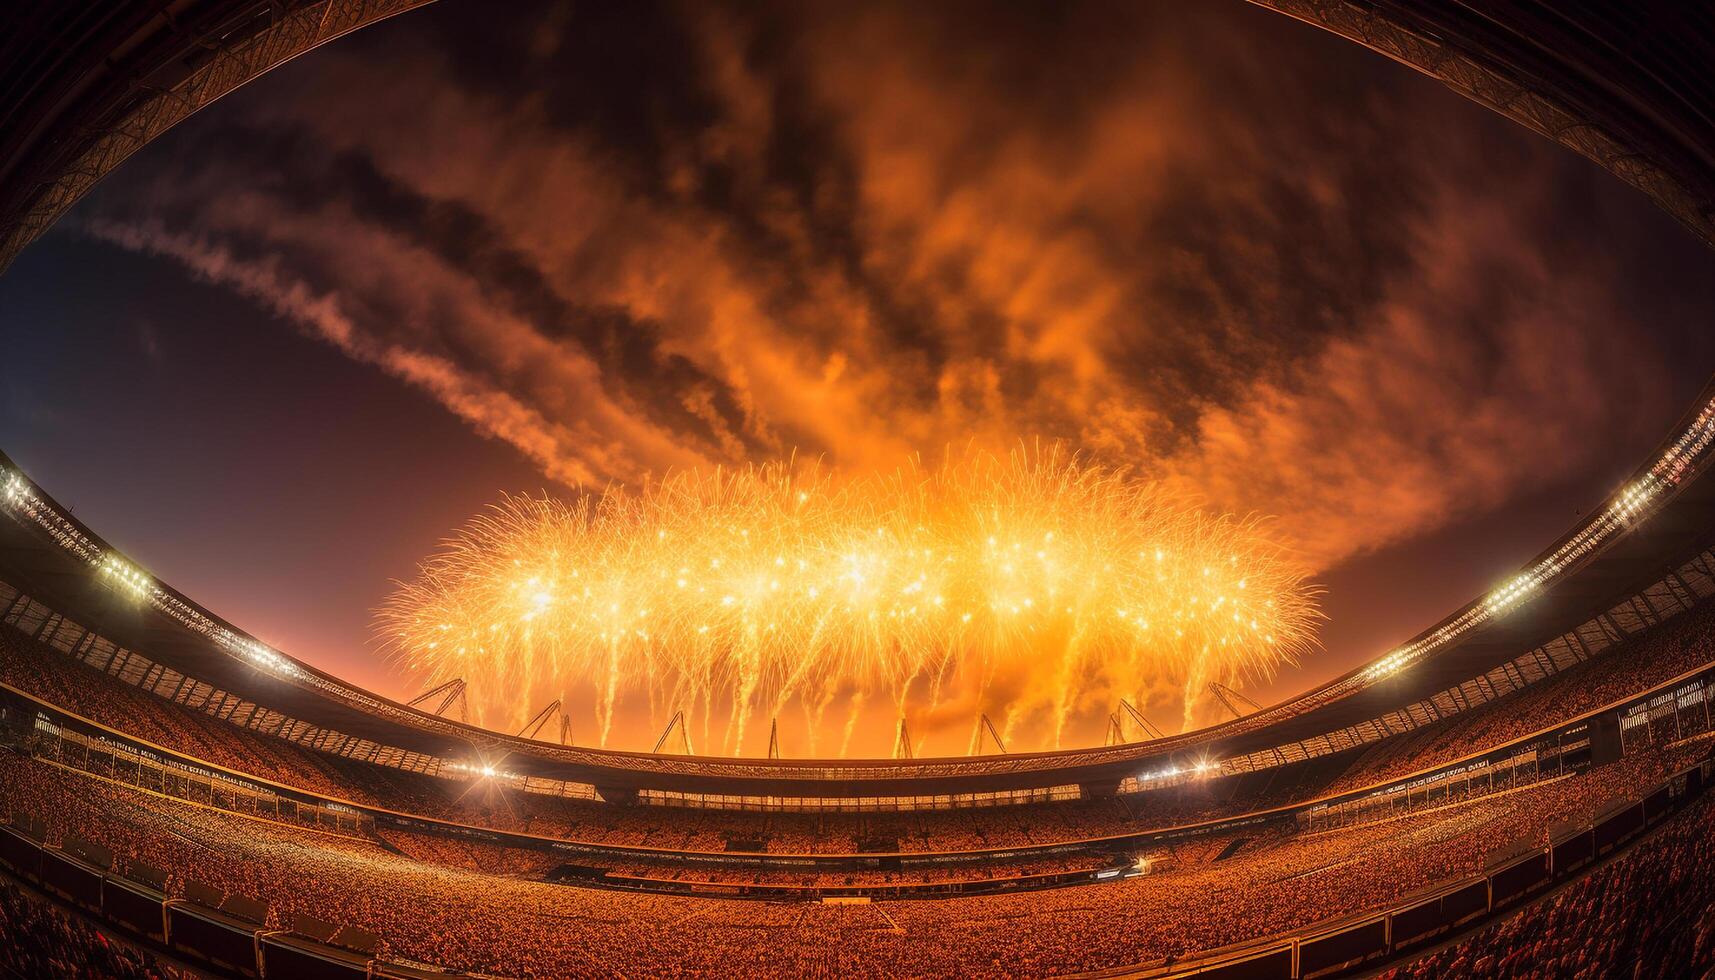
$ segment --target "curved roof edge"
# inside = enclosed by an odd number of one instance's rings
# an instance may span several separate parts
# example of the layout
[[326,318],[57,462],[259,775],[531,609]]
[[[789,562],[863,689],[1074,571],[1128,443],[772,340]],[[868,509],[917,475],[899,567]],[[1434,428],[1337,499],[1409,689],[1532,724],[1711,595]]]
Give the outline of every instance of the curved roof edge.
[[1706,244],[1715,245],[1715,95],[1707,69],[1715,43],[1715,24],[1704,5],[1674,0],[1560,0],[1554,3],[1473,4],[1466,0],[1248,0],[1254,4],[1320,28],[1443,82],[1449,89],[1589,159],[1644,194]]
[[425,0],[176,0],[169,2],[37,3],[26,15],[6,20],[0,33],[0,273],[109,172],[142,147],[205,106],[285,62],[351,32],[429,2]]

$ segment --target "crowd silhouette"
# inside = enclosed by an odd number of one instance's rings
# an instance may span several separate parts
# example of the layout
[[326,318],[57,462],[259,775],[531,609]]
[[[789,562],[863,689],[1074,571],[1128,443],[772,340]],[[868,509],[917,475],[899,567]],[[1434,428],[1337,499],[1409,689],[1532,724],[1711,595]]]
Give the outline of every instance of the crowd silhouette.
[[35,980],[42,978],[74,978],[86,980],[189,980],[191,973],[157,961],[153,955],[114,940],[43,898],[30,895],[10,883],[0,882],[0,979]]

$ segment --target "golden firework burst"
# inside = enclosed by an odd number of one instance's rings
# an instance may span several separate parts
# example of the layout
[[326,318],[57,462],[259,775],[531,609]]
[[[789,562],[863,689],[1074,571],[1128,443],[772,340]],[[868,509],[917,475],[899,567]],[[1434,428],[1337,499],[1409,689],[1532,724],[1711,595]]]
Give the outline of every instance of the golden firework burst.
[[902,717],[956,697],[1012,722],[1032,712],[1048,720],[1043,741],[1057,745],[1067,719],[1093,696],[1132,695],[1171,684],[1186,692],[1266,678],[1314,645],[1315,595],[1303,572],[1256,520],[1210,515],[1144,481],[1050,446],[1000,456],[972,451],[937,467],[847,478],[810,463],[677,473],[636,491],[617,488],[567,501],[508,496],[446,543],[378,612],[378,630],[408,668],[434,682],[462,676],[482,720],[515,725],[542,700],[582,689],[593,701],[604,745],[618,705],[642,697],[656,718],[681,710],[704,727],[717,720],[726,751],[739,751],[751,722],[797,704],[818,724],[834,703],[850,705],[847,731],[860,705],[885,701]]

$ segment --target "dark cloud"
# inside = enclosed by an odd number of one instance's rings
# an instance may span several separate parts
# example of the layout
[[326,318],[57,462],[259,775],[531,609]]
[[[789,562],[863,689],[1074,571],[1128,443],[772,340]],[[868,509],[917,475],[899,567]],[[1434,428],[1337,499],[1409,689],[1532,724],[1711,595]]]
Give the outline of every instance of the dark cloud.
[[1687,317],[1690,306],[1652,285],[1685,272],[1625,190],[1578,159],[1347,43],[1240,4],[537,5],[497,19],[486,5],[444,3],[297,63],[176,132],[177,150],[140,156],[86,212],[108,238],[173,256],[434,396],[570,484],[638,479],[671,468],[813,452],[861,468],[956,444],[1049,436],[1162,479],[1220,509],[1278,514],[1278,530],[1319,566],[1419,535],[1583,471],[1650,413],[1608,410],[1661,397],[1662,360],[1625,325]]

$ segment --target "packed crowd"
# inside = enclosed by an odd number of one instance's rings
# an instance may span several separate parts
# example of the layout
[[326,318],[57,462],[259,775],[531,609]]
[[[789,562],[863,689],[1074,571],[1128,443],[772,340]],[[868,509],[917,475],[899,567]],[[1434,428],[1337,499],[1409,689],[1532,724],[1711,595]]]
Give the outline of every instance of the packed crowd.
[[1034,876],[1055,875],[1096,870],[1115,864],[1114,860],[1091,855],[1071,855],[1002,864],[881,870],[801,871],[764,868],[730,868],[690,867],[668,864],[611,864],[607,869],[613,874],[649,881],[692,883],[762,885],[802,888],[822,888],[840,886],[944,885],[959,882],[982,882],[1026,879]]
[[1629,977],[1635,980],[1706,977],[1715,972],[1715,798],[1705,797],[1686,815],[1612,863],[1571,884],[1559,894],[1461,942],[1384,974],[1385,980],[1414,980],[1453,976],[1500,980],[1542,977]]
[[[1189,784],[1140,796],[941,810],[858,812],[741,811],[653,805],[617,807],[593,801],[503,790],[497,786],[452,781],[342,761],[348,780],[365,785],[363,797],[389,799],[389,808],[459,823],[582,842],[683,851],[721,852],[752,849],[760,841],[764,851],[783,854],[852,854],[876,849],[912,853],[999,849],[1121,835],[1149,828],[1191,822],[1231,812],[1237,805],[1228,798],[1236,785],[1215,796],[1206,784]],[[1249,806],[1268,805],[1265,798],[1249,800]]]
[[42,978],[87,978],[91,980],[186,980],[193,975],[158,961],[152,955],[109,939],[106,935],[40,897],[30,895],[10,883],[0,881],[0,979],[35,980]]
[[1690,758],[1683,749],[1642,754],[1577,776],[1375,824],[1312,834],[1279,832],[1210,842],[1145,875],[1120,881],[1030,893],[854,906],[730,901],[591,890],[413,859],[395,845],[264,823],[104,784],[18,755],[0,756],[0,785],[7,806],[45,818],[51,841],[71,832],[111,848],[121,858],[176,870],[169,890],[181,891],[189,876],[225,891],[268,901],[275,924],[300,913],[376,932],[387,955],[512,976],[671,975],[762,971],[814,976],[898,974],[1035,975],[1159,961],[1386,904],[1418,889],[1481,870],[1495,846],[1521,840],[1540,843],[1548,827],[1587,816],[1615,796],[1638,796]]
[[499,876],[538,877],[562,862],[563,858],[541,851],[391,829],[375,830],[375,839],[385,848],[425,863]]

